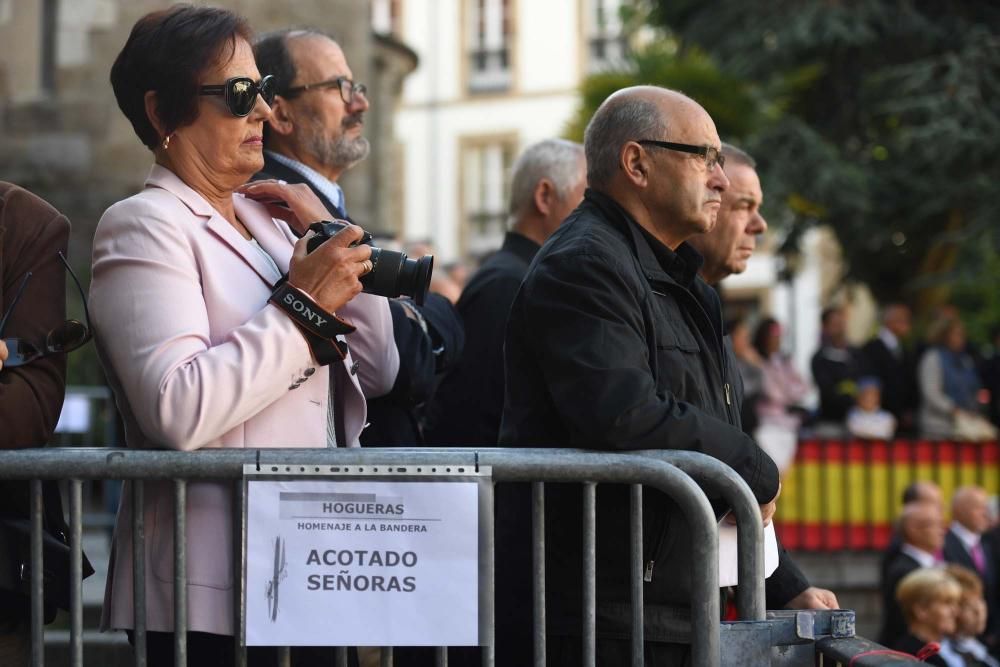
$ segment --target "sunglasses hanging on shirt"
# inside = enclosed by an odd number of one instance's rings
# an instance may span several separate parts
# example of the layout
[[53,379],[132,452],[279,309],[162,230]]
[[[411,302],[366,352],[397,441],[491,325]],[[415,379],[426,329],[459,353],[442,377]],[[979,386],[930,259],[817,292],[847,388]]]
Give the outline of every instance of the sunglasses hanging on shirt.
[[[8,350],[9,357],[3,362],[2,370],[21,366],[51,355],[64,354],[79,348],[92,338],[87,302],[82,286],[63,255],[60,251],[58,255],[64,266],[72,278],[80,294],[84,309],[86,324],[74,319],[67,320],[49,331],[41,343],[36,343],[19,337],[2,338]],[[2,337],[8,320],[19,302],[32,275],[30,272],[25,275],[11,304],[0,320],[0,337]]]

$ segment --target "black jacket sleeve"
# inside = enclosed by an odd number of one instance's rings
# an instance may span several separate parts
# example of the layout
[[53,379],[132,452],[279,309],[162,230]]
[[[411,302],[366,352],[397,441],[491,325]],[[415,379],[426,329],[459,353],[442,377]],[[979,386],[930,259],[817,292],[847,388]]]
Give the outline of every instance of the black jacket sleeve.
[[798,595],[811,586],[805,576],[791,558],[784,547],[779,542],[779,563],[777,569],[765,581],[765,589],[766,605],[768,609],[783,609]]

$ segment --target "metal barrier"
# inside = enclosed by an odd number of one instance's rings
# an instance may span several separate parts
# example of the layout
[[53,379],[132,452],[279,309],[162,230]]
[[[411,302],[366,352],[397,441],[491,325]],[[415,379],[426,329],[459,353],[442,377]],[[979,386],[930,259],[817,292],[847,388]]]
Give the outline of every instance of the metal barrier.
[[[364,467],[403,463],[417,465],[491,466],[495,482],[533,482],[532,522],[537,537],[544,522],[543,485],[548,482],[575,482],[584,484],[583,614],[583,664],[593,666],[596,660],[595,517],[596,484],[631,484],[630,575],[632,598],[632,665],[643,665],[643,606],[641,513],[642,485],[660,490],[677,503],[689,523],[693,556],[691,622],[692,634],[691,665],[748,664],[741,653],[723,652],[720,636],[733,637],[735,631],[720,623],[718,584],[718,547],[715,516],[700,485],[733,505],[739,530],[740,579],[753,584],[741,586],[737,603],[741,618],[758,625],[758,648],[780,646],[776,624],[788,622],[764,616],[762,533],[758,506],[746,484],[727,466],[707,456],[687,452],[650,451],[639,454],[600,453],[576,450],[460,449],[308,449],[206,450],[191,452],[52,448],[0,452],[0,479],[31,479],[32,563],[42,563],[41,479],[69,479],[71,570],[70,649],[72,666],[83,665],[81,574],[82,479],[126,479],[133,483],[133,586],[135,597],[135,665],[146,664],[143,480],[174,480],[175,535],[185,535],[185,500],[188,480],[233,480],[236,507],[242,506],[242,471],[245,464],[357,466],[361,474]],[[186,665],[187,596],[185,540],[174,540],[175,665]],[[32,665],[44,664],[42,567],[32,567]],[[536,664],[545,665],[544,601],[544,568],[536,568],[535,613]],[[237,628],[242,621],[246,601],[238,593],[233,597]],[[491,628],[483,652],[483,665],[494,665]],[[536,562],[544,562],[544,540],[532,540]],[[234,637],[238,665],[245,665],[245,650]],[[347,649],[337,649],[337,665],[347,665]],[[241,545],[241,521],[234,521],[235,545]],[[382,651],[382,665],[392,665],[392,648]],[[439,649],[436,656],[437,665],[447,665],[447,652]],[[289,665],[289,651],[279,651],[279,665]],[[493,581],[487,585],[488,605],[493,605]],[[488,557],[492,557],[494,543],[490,537]],[[233,556],[237,569],[242,559]]]
[[786,548],[803,551],[884,550],[891,540],[894,520],[900,508],[903,490],[913,481],[928,480],[940,485],[944,498],[949,498],[959,485],[979,485],[992,495],[1000,491],[1000,446],[996,441],[964,442],[896,439],[892,441],[804,439],[799,441],[795,461],[784,476],[782,495],[775,521],[778,534]]

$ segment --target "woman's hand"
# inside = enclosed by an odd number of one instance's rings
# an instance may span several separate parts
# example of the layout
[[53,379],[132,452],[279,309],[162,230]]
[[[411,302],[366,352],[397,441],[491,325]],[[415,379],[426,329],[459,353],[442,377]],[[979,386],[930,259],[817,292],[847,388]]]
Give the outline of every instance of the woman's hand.
[[301,238],[295,245],[293,256],[290,262],[289,284],[309,294],[321,307],[333,313],[363,290],[359,278],[371,270],[371,247],[367,245],[350,246],[362,238],[363,232],[361,226],[349,225],[316,248],[312,253],[307,253],[307,241],[315,235],[311,232]]
[[3,362],[8,358],[9,352],[5,343],[0,339],[0,371],[3,367]]
[[334,216],[327,210],[308,184],[291,184],[278,180],[264,180],[247,183],[235,191],[265,205],[270,215],[286,222],[294,230],[303,235],[311,223],[321,220],[333,220]]

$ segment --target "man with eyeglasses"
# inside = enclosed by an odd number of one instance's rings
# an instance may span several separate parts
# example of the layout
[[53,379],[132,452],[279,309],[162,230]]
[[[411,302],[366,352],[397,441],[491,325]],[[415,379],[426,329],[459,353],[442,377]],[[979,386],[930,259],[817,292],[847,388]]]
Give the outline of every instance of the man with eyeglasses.
[[[62,353],[39,356],[28,363],[18,363],[15,339],[43,349],[48,333],[58,329],[65,320],[65,270],[57,253],[66,253],[70,228],[67,218],[37,196],[13,184],[0,182],[0,339],[7,339],[0,346],[0,448],[6,449],[44,446],[52,435],[60,413],[65,391],[66,357]],[[29,602],[25,595],[2,588],[8,572],[0,572],[0,665],[27,665],[30,659]],[[0,515],[28,517],[28,498],[26,483],[5,481],[0,487]],[[6,543],[7,535],[0,533],[0,542]]]
[[[701,254],[703,262],[698,274],[710,285],[715,285],[730,275],[743,273],[755,249],[758,238],[767,231],[767,223],[760,211],[763,200],[763,193],[756,167],[756,161],[746,152],[730,144],[722,143],[721,154],[725,161],[725,171],[731,185],[722,193],[720,207],[715,224],[711,230],[691,237],[687,243]],[[766,580],[767,608],[816,609],[838,608],[838,600],[832,591],[812,586],[791,560],[786,556],[781,559],[781,567]],[[726,346],[731,345],[727,335]]]
[[[363,134],[364,116],[370,105],[364,85],[355,81],[341,47],[329,35],[310,29],[285,29],[263,35],[253,47],[259,70],[275,75],[277,90],[270,118],[264,129],[265,167],[254,179],[273,179],[308,184],[336,217],[347,219],[347,205],[337,179],[369,154],[370,144]],[[438,373],[443,372],[459,354],[464,343],[464,329],[453,305],[441,295],[429,294],[422,306],[409,299],[389,299],[394,337],[400,356],[400,369],[390,394],[368,398],[368,426],[361,436],[361,445],[413,445],[422,442],[422,405],[431,398]]]
[[[693,100],[677,92],[647,85],[614,92],[596,111],[585,132],[588,189],[583,202],[537,254],[512,306],[505,343],[506,391],[500,443],[518,447],[568,447],[622,451],[668,449],[699,451],[727,463],[746,481],[760,505],[765,523],[771,521],[779,488],[778,470],[770,457],[740,429],[737,365],[724,343],[719,297],[697,274],[703,258],[685,241],[714,228],[723,195],[729,186],[718,134],[710,115]],[[677,506],[666,496],[647,487],[643,494],[643,564],[646,664],[685,664],[690,658],[691,588],[692,555],[689,531]],[[546,494],[546,581],[548,658],[552,664],[581,664],[582,497],[579,489],[549,484]],[[596,533],[597,664],[630,664],[631,604],[628,487],[601,485],[597,492]],[[531,644],[531,599],[515,609],[497,609],[497,617],[523,618],[520,631],[497,639],[497,664],[515,664],[504,655],[513,648]],[[498,559],[497,581],[529,576],[526,572],[502,572],[504,559]],[[718,513],[728,510],[721,498],[711,498]]]

